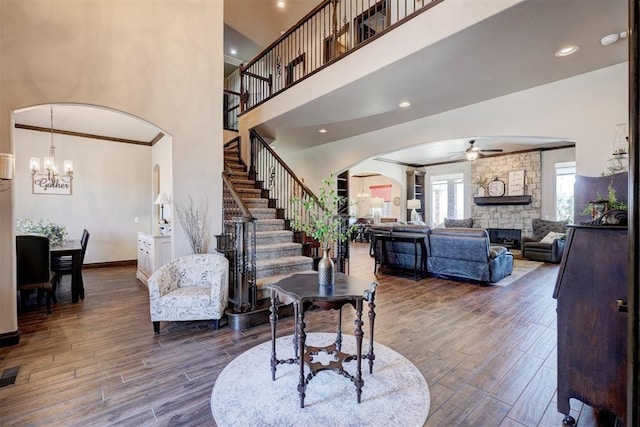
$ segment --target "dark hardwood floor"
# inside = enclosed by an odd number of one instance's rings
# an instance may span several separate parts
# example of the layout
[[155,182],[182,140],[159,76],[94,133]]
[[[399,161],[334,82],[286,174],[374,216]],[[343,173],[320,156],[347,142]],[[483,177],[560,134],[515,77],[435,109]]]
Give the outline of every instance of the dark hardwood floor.
[[[0,370],[20,366],[17,384],[0,388],[0,425],[200,425],[216,425],[211,415],[209,399],[214,382],[227,363],[246,350],[270,339],[270,326],[265,324],[240,333],[224,327],[215,332],[211,322],[162,323],[161,335],[154,335],[149,313],[147,288],[135,277],[134,266],[84,270],[86,300],[77,304],[70,303],[69,278],[65,277],[52,315],[44,317],[44,309],[34,307],[19,316],[20,345],[0,350]],[[558,266],[546,264],[506,287],[476,285],[430,278],[415,283],[411,273],[403,277],[378,275],[376,341],[404,355],[420,369],[429,385],[432,399],[427,426],[560,426],[563,416],[556,411],[556,303],[552,296]],[[350,274],[374,280],[372,259],[368,255],[368,244],[354,244]],[[317,311],[308,314],[308,331],[334,330],[334,317],[331,313]],[[592,410],[572,400],[572,413],[581,427],[599,425]],[[292,318],[283,318],[279,327],[279,334],[292,334]],[[344,309],[344,330],[350,334],[354,310]]]

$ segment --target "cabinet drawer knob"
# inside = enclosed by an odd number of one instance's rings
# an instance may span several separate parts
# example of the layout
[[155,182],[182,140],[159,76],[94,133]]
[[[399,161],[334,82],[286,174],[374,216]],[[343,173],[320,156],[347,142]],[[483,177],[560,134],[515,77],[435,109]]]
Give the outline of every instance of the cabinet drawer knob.
[[628,312],[628,306],[627,302],[621,299],[617,299],[617,307],[619,312]]

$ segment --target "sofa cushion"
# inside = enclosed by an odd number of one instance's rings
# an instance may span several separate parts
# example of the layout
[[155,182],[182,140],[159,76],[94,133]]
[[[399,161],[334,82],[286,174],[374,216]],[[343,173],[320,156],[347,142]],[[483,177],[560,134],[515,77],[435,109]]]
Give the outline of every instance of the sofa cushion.
[[563,236],[563,235],[564,234],[553,231],[551,231],[545,235],[540,241],[540,243],[546,243],[551,244],[555,240]]
[[472,228],[473,226],[473,218],[459,219],[453,219],[445,218],[444,221],[444,226],[447,228]]

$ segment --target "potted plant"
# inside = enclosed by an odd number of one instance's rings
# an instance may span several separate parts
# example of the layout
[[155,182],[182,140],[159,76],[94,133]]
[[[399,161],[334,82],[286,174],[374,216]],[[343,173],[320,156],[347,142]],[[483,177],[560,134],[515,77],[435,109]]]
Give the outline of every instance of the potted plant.
[[318,265],[319,285],[330,286],[335,282],[334,264],[329,254],[334,243],[346,241],[355,230],[354,226],[343,229],[343,220],[338,213],[338,208],[343,202],[345,198],[337,193],[335,186],[335,179],[333,175],[322,180],[322,186],[316,199],[312,197],[304,198],[293,196],[291,201],[294,206],[292,226],[294,230],[303,232],[318,241],[323,252],[323,256]]

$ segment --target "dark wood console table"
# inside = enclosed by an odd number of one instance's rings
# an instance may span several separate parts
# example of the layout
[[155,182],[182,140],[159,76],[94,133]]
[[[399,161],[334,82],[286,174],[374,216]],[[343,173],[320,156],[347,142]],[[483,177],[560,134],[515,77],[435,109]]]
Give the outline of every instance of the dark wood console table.
[[[317,283],[317,273],[298,273],[285,278],[266,287],[271,290],[271,312],[270,319],[272,334],[272,343],[271,362],[272,380],[274,380],[278,364],[298,364],[300,368],[298,388],[300,400],[300,408],[304,408],[306,386],[317,373],[323,370],[332,370],[348,378],[354,383],[356,388],[357,402],[361,402],[362,388],[365,382],[362,378],[361,365],[362,359],[368,359],[370,374],[373,370],[374,352],[374,334],[375,306],[374,302],[377,283],[362,280],[340,273],[336,273],[335,285],[331,287],[320,287]],[[326,347],[306,346],[305,319],[305,310],[312,305],[324,310],[338,309],[338,323],[336,342]],[[276,353],[276,331],[278,316],[277,298],[284,304],[293,304],[296,323],[294,339],[294,358],[278,359]],[[341,308],[348,304],[352,305],[356,311],[355,329],[356,347],[356,355],[342,353]],[[369,349],[367,354],[362,355],[363,328],[362,313],[364,300],[369,303]],[[319,362],[314,362],[314,358],[319,352],[324,352],[335,359],[325,366]],[[343,363],[356,360],[356,375],[350,375],[344,368]],[[305,377],[305,363],[309,368],[309,372]]]
[[[426,234],[420,233],[402,233],[400,234],[375,234],[372,238],[373,252],[375,257],[374,268],[374,275],[377,271],[378,267],[389,266],[393,268],[388,259],[387,246],[395,242],[402,243],[412,243],[414,246],[414,262],[413,269],[415,281],[426,276],[426,260],[427,252],[425,242]],[[378,244],[381,246],[379,251],[377,248]],[[418,277],[418,271],[420,274]]]
[[627,351],[627,273],[628,235],[626,227],[612,226],[568,226],[569,232],[553,295],[557,300],[557,340],[558,374],[557,401],[558,411],[566,415],[564,425],[575,425],[575,421],[570,414],[570,398],[575,398],[595,409],[613,414],[623,421],[626,415]]

